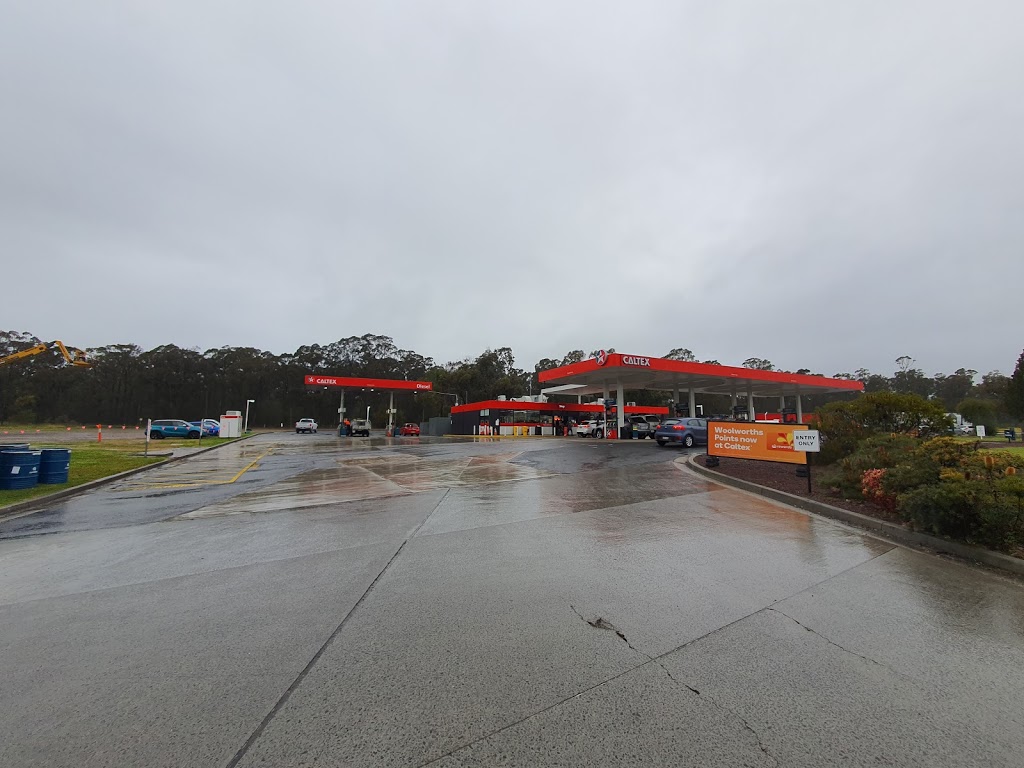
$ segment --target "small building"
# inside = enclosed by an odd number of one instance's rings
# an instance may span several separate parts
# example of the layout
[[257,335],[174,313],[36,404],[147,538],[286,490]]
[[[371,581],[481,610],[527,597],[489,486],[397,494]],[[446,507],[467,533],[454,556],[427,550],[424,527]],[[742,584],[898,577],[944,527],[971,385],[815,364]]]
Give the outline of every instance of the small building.
[[[548,402],[543,398],[529,398],[520,400],[499,399],[483,401],[456,406],[451,411],[452,433],[460,435],[495,434],[510,435],[525,429],[527,434],[547,436],[570,434],[572,427],[577,423],[593,419],[605,419],[606,410],[610,408],[613,414],[617,412],[614,406],[607,406],[604,400],[586,403],[562,403]],[[624,414],[668,416],[668,407],[650,406],[640,406],[628,404],[624,408]]]

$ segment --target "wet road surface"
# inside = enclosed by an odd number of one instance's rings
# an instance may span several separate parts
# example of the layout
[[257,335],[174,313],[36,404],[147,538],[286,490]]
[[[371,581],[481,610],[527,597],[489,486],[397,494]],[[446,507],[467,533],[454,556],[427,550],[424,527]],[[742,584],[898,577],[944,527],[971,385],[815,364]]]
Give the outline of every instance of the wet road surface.
[[1024,590],[1016,581],[887,543],[704,480],[672,464],[677,454],[644,441],[343,439],[325,435],[267,435],[154,470],[29,516],[0,523],[0,766],[83,766],[543,765],[806,766],[843,765],[1021,766],[1024,762]]

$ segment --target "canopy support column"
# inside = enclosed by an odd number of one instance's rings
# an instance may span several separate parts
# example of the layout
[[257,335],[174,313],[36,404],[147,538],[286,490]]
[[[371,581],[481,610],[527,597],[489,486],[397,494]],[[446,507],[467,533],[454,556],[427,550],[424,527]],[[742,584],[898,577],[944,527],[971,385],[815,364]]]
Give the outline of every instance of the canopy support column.
[[617,434],[620,434],[625,424],[625,412],[624,389],[621,380],[616,381],[616,401],[617,423]]
[[796,402],[797,422],[803,424],[802,397],[799,390],[796,395]]
[[747,402],[748,420],[752,422],[755,421],[756,414],[754,408],[754,398],[752,390],[748,390],[747,397]]

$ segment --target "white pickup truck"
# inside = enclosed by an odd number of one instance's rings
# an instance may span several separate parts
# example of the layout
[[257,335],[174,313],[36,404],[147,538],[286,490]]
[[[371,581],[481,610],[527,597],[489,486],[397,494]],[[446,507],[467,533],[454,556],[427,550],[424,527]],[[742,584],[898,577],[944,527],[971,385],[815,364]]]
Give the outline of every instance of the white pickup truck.
[[317,433],[318,423],[312,418],[303,418],[295,423],[295,429],[296,433]]

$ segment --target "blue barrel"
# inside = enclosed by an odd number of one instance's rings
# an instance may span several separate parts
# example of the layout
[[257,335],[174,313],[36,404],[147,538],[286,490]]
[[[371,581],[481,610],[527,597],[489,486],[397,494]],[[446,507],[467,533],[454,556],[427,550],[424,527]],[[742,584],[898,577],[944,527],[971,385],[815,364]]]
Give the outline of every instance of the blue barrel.
[[38,482],[41,451],[2,451],[0,455],[0,490],[14,490],[34,487]]
[[70,449],[42,449],[39,470],[39,484],[62,484],[68,482],[71,454]]
[[0,443],[0,452],[5,451],[12,450],[25,451],[30,450],[30,444],[26,443]]

